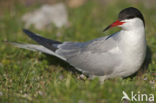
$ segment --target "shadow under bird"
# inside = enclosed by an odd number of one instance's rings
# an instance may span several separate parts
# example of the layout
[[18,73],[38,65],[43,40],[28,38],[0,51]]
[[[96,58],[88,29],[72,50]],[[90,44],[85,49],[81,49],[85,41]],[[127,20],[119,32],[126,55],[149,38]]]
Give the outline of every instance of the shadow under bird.
[[137,72],[143,63],[146,53],[146,45],[145,28],[145,24],[143,16],[141,12],[137,9],[133,7],[129,7],[122,10],[119,14],[117,21],[116,21],[104,29],[104,31],[108,30],[110,28],[115,27],[117,26],[122,28],[119,32],[106,36],[89,41],[85,42],[61,42],[44,38],[28,30],[23,30],[29,37],[41,45],[27,44],[22,44],[13,42],[12,44],[16,45],[18,47],[42,52],[48,54],[53,55],[67,62],[77,69],[77,70],[82,72],[83,74],[87,75],[91,78],[98,77],[100,81],[103,81],[108,78],[121,77],[127,77]]

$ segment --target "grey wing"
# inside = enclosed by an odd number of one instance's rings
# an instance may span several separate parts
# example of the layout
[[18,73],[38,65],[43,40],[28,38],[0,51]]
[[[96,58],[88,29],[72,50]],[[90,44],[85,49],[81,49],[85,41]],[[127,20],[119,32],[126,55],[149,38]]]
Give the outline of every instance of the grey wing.
[[60,48],[56,50],[56,54],[57,54],[65,58],[66,58],[67,62],[68,62],[79,70],[83,72],[83,73],[97,75],[102,75],[112,73],[114,69],[114,65],[115,66],[117,67],[120,63],[119,53],[118,45],[115,39],[113,38],[106,39],[109,37],[107,36],[105,37],[99,38],[88,42],[82,43],[78,43],[66,42],[62,44],[58,45],[58,48]]
[[96,39],[88,42],[82,43],[65,42],[63,43],[53,40],[47,39],[27,30],[24,30],[25,33],[31,38],[41,45],[43,46],[41,46],[29,44],[22,44],[16,43],[15,45],[19,47],[32,50],[36,50],[49,54],[54,55],[68,62],[73,66],[84,73],[86,73],[96,75],[102,75],[112,73],[114,69],[120,65],[120,50],[118,47],[117,41],[116,40],[117,34],[115,34],[108,36]]

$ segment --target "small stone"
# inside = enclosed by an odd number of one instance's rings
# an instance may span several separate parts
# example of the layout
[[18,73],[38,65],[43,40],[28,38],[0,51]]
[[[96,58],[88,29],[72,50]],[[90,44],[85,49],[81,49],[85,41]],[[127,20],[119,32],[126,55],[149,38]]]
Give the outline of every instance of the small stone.
[[80,75],[76,78],[80,79],[85,80],[88,78],[83,74]]
[[146,77],[144,77],[145,82],[148,78]]
[[2,94],[4,93],[0,92],[0,96],[4,95]]
[[82,100],[79,100],[78,103],[86,103]]
[[64,78],[63,74],[62,76],[61,74],[59,77],[60,80],[63,80]]
[[38,91],[39,96],[40,95],[43,95],[43,92],[42,91]]

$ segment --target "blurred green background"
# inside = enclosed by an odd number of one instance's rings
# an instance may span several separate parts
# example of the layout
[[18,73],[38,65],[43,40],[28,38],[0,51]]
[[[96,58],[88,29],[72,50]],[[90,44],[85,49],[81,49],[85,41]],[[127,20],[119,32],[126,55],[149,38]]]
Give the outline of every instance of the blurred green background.
[[[120,103],[123,95],[121,91],[124,91],[130,95],[131,91],[144,93],[149,94],[154,94],[156,99],[156,42],[156,0],[0,0],[0,67],[0,103]],[[16,48],[3,42],[4,41],[15,41],[27,43],[36,43],[22,33],[22,29],[26,27],[24,27],[24,23],[21,19],[25,13],[30,12],[39,8],[43,5],[46,4],[54,5],[61,2],[63,2],[66,6],[68,13],[68,26],[64,26],[58,29],[55,25],[51,24],[49,28],[45,28],[41,30],[37,30],[32,26],[28,28],[32,31],[38,33],[47,38],[53,39],[61,41],[85,41],[90,40],[116,32],[121,28],[114,28],[104,33],[102,32],[105,27],[117,19],[117,15],[119,11],[125,8],[132,6],[138,8],[143,14],[145,19],[146,27],[146,31],[147,43],[150,47],[152,56],[151,61],[147,69],[144,73],[137,74],[135,77],[131,78],[124,79],[118,78],[107,80],[101,86],[97,79],[91,80],[82,80],[78,78],[79,74],[77,73],[73,73],[69,70],[70,66],[63,63],[56,58],[47,56],[43,54],[22,49]]]

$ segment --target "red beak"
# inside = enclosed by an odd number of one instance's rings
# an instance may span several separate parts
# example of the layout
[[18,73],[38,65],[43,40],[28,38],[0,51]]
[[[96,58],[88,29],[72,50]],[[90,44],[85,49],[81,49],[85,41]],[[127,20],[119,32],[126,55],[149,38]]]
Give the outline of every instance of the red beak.
[[103,32],[104,32],[110,28],[118,26],[124,24],[126,22],[122,22],[118,20],[116,21],[107,27],[105,28]]

